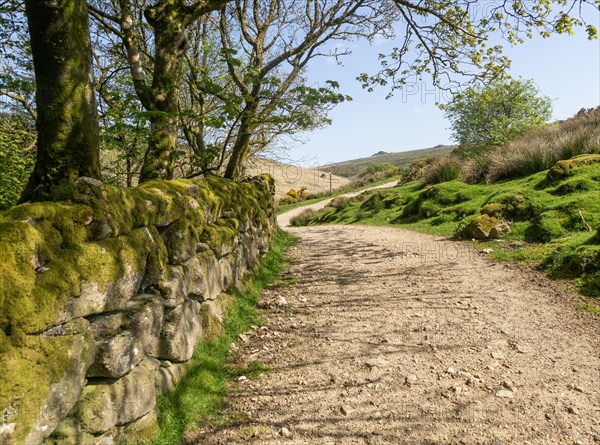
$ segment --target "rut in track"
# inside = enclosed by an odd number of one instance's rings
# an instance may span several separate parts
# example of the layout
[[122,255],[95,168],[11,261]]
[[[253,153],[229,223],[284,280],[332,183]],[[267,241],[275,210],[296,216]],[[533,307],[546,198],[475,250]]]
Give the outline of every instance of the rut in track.
[[390,227],[346,226],[324,226],[289,230],[301,240],[290,252],[291,266],[284,277],[296,284],[274,287],[262,297],[266,325],[251,332],[235,360],[257,360],[273,368],[260,378],[233,382],[226,415],[236,420],[225,426],[199,431],[187,437],[190,443],[215,444],[600,444],[600,323],[597,317],[576,309],[577,297],[562,284],[550,281],[540,274],[493,262],[466,244]]

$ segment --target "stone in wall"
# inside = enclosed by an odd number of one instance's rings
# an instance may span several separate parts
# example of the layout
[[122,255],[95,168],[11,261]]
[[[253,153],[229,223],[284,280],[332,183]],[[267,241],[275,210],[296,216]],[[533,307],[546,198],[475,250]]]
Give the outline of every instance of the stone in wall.
[[163,274],[158,283],[157,287],[164,299],[165,308],[173,308],[181,304],[184,300],[188,293],[188,288],[190,279],[188,274],[188,270],[183,266],[178,265],[176,266],[167,266]]
[[96,351],[95,360],[87,372],[88,377],[104,377],[117,378],[122,376],[132,369],[147,355],[154,356],[158,354],[159,343],[158,338],[162,327],[164,310],[161,297],[149,295],[142,295],[133,302],[128,311],[94,317],[91,326],[92,331],[96,340]]
[[102,382],[89,384],[85,387],[79,401],[73,410],[73,418],[77,420],[76,430],[95,435],[104,433],[116,426],[122,426],[141,418],[154,409],[156,402],[156,394],[154,382],[154,374],[158,368],[159,364],[157,360],[146,358],[124,377],[109,383]]
[[166,393],[172,390],[175,385],[179,382],[184,375],[187,368],[187,363],[172,363],[169,361],[163,361],[160,367],[155,374],[155,385],[158,392],[162,393]]
[[229,306],[233,303],[234,297],[223,292],[217,299],[205,302],[201,308],[201,317],[203,333],[203,340],[209,340],[209,341],[217,339],[221,334],[223,332],[225,315]]
[[165,313],[163,329],[160,335],[160,342],[158,358],[171,361],[182,362],[189,360],[192,356],[196,345],[202,334],[202,327],[200,317],[200,309],[201,305],[198,301],[187,299],[185,302],[173,309],[169,310]]
[[204,223],[196,225],[193,221],[182,219],[175,222],[161,231],[160,233],[168,252],[168,258],[169,264],[181,264],[193,257],[196,253],[198,249],[199,239],[199,233],[198,226],[202,230]]
[[[71,360],[71,365],[58,383],[52,385],[49,393],[39,412],[39,417],[30,430],[24,442],[28,444],[39,443],[55,429],[61,419],[65,417],[78,400],[82,392],[86,372],[94,357],[94,345],[93,338],[88,331],[76,336],[68,352],[68,356]],[[10,438],[6,438],[6,442],[1,443],[11,443]],[[4,439],[0,434],[0,440]]]
[[189,279],[188,296],[199,301],[215,299],[223,290],[223,282],[219,265],[219,261],[211,250],[207,250],[198,254],[184,264],[187,268],[187,275]]
[[145,274],[147,257],[150,250],[155,248],[156,241],[148,229],[144,228],[132,231],[129,235],[115,238],[86,245],[86,249],[92,252],[80,258],[82,263],[92,261],[91,265],[81,264],[81,269],[90,269],[82,273],[82,280],[79,295],[69,301],[65,308],[58,316],[58,322],[64,322],[77,317],[82,317],[125,308],[138,292]]

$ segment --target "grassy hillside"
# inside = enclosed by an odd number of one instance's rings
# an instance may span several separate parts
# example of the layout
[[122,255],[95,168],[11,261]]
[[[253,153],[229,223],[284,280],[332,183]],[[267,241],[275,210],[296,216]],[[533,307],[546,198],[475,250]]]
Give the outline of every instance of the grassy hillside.
[[325,170],[330,169],[335,175],[346,177],[356,176],[365,170],[371,164],[389,163],[399,167],[407,166],[416,160],[427,157],[445,155],[451,153],[455,146],[436,146],[436,147],[424,149],[400,152],[376,154],[369,157],[330,164],[322,168]]

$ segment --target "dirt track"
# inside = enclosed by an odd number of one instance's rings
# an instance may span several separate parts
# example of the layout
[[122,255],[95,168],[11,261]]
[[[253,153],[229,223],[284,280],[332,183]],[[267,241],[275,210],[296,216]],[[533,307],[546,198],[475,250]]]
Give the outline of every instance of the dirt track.
[[302,240],[290,253],[292,263],[286,277],[296,284],[271,288],[263,297],[266,325],[249,333],[237,361],[259,360],[273,369],[258,379],[234,381],[227,414],[241,422],[189,436],[191,443],[211,444],[600,444],[600,319],[577,309],[577,296],[541,275],[505,264],[494,263],[465,244],[390,227],[326,226],[289,230]]

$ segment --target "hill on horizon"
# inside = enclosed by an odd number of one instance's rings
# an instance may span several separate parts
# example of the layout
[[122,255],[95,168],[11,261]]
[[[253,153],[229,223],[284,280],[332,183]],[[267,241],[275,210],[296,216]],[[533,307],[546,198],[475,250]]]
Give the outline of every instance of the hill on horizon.
[[378,152],[370,156],[366,157],[329,164],[321,168],[331,170],[333,174],[344,177],[351,177],[360,174],[364,169],[370,165],[378,163],[389,163],[400,167],[408,165],[418,159],[434,156],[439,156],[449,154],[457,147],[453,145],[439,145],[435,147],[401,152]]

